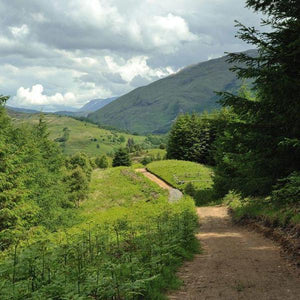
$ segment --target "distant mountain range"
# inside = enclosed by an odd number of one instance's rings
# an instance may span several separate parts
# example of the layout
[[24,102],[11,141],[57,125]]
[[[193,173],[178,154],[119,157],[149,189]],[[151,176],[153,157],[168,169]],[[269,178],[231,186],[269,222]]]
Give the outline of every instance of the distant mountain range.
[[[53,112],[52,113],[59,115],[78,117],[87,117],[88,115],[89,114],[102,108],[106,105],[117,99],[119,97],[111,97],[113,98],[101,99],[95,99],[91,100],[82,107],[80,109],[70,108],[70,110],[66,110]],[[6,105],[6,108],[12,111],[25,113],[36,114],[34,113],[39,113],[42,111],[37,110],[24,108],[14,107]],[[51,112],[46,112],[49,113]]]
[[40,113],[40,112],[36,110],[30,109],[21,108],[13,107],[6,105],[6,107],[5,105],[6,109],[11,111],[18,112],[27,113],[31,114]]
[[[218,97],[214,91],[228,91],[235,92],[241,87],[241,82],[237,79],[235,74],[229,70],[230,66],[227,61],[227,56],[207,61],[187,67],[175,74],[154,82],[144,87],[140,87],[121,97],[102,108],[88,115],[88,118],[97,123],[127,130],[141,134],[152,133],[166,133],[170,128],[173,122],[180,113],[209,111],[218,107],[217,101]],[[256,50],[248,50],[247,54],[255,56],[257,52]]]
[[101,99],[95,99],[90,101],[77,111],[80,112],[93,112],[98,110],[102,108],[113,101],[117,99],[119,97],[111,97],[113,98]]

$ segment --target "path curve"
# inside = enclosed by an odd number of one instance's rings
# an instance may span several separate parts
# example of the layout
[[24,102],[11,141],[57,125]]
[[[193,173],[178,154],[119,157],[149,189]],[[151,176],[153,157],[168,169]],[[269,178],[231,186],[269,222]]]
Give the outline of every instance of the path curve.
[[160,187],[169,191],[169,201],[171,202],[175,202],[179,200],[183,195],[181,191],[172,187],[164,181],[152,173],[150,172],[145,168],[139,168],[141,169],[137,169],[134,171],[141,173],[152,181],[159,185]]
[[213,299],[240,300],[244,299],[255,300],[275,300],[300,299],[300,289],[299,270],[288,264],[286,260],[280,256],[280,248],[270,240],[255,232],[249,231],[243,227],[233,225],[227,211],[227,207],[218,206],[216,207],[203,207],[197,208],[197,213],[199,217],[201,224],[197,239],[200,240],[204,253],[195,256],[194,260],[184,263],[177,275],[182,279],[184,283],[180,290],[172,292],[167,296],[171,300],[192,300]]

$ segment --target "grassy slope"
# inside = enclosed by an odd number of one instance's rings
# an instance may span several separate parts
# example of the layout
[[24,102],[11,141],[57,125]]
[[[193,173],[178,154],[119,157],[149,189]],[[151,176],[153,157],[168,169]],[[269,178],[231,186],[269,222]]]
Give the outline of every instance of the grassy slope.
[[[78,211],[81,222],[71,228],[53,234],[38,232],[27,236],[28,240],[18,245],[18,258],[12,271],[13,248],[10,253],[3,253],[0,257],[0,278],[4,287],[0,292],[0,299],[10,299],[12,291],[21,298],[60,298],[85,299],[96,292],[106,298],[117,298],[118,294],[124,299],[131,299],[131,293],[135,293],[147,295],[147,299],[165,299],[161,293],[167,288],[173,288],[178,285],[175,275],[177,267],[185,257],[190,257],[198,248],[193,233],[197,223],[194,208],[192,201],[186,198],[174,204],[168,202],[168,193],[159,187],[141,174],[136,174],[132,168],[119,167],[105,170],[95,170],[92,175],[89,198],[83,203]],[[31,278],[24,270],[24,265],[29,264],[36,270],[34,292],[31,288]],[[42,264],[46,270],[51,269],[52,274],[51,282],[44,281],[40,268]],[[17,284],[11,281],[11,272],[15,272]],[[100,269],[101,279],[99,283],[96,275]],[[79,258],[82,264],[78,270],[77,265]],[[62,252],[65,256],[65,264],[62,263]],[[114,280],[118,275],[118,283]],[[97,247],[102,250],[96,252]],[[79,271],[82,276],[78,277]]]
[[204,189],[211,188],[212,184],[212,176],[213,172],[211,168],[203,165],[192,162],[187,161],[173,160],[166,160],[160,161],[153,162],[147,165],[147,169],[175,187],[183,191],[185,187],[190,181],[196,189]]
[[217,106],[216,102],[217,98],[215,92],[227,90],[234,91],[240,86],[240,82],[236,79],[235,74],[229,71],[229,66],[226,62],[226,57],[216,59],[212,60],[188,67],[176,74],[157,81],[147,86],[138,88],[114,101],[105,107],[89,115],[89,118],[102,124],[109,125],[119,128],[127,129],[133,132],[135,131],[142,134],[152,132],[167,132],[173,121],[179,113],[186,112],[200,112],[205,110],[209,110]]
[[[77,152],[84,152],[89,155],[94,156],[109,153],[121,146],[125,146],[128,138],[133,138],[136,143],[140,143],[144,141],[145,137],[143,136],[136,136],[123,133],[117,133],[107,130],[98,128],[97,126],[90,123],[79,121],[69,117],[63,117],[55,115],[45,115],[45,119],[47,123],[50,134],[50,139],[55,139],[61,137],[63,134],[63,128],[67,127],[70,131],[69,139],[65,144],[65,154],[73,154]],[[40,116],[37,114],[10,113],[10,114],[16,124],[26,123],[33,124],[37,124]],[[121,136],[125,136],[125,142],[121,143],[113,140]],[[93,141],[90,139],[95,139],[96,137],[97,141]],[[96,148],[99,143],[100,149]]]
[[93,174],[90,186],[90,194],[88,199],[81,206],[82,214],[86,216],[93,214],[97,214],[101,211],[114,207],[129,207],[135,203],[141,201],[145,202],[157,199],[164,199],[166,202],[168,198],[168,193],[160,188],[141,174],[135,172],[130,168],[119,167],[117,168],[110,168],[106,170],[102,170],[98,169],[93,172]]
[[147,165],[147,169],[175,187],[183,191],[193,197],[197,206],[204,205],[212,205],[219,201],[215,196],[213,188],[213,182],[212,178],[213,174],[213,168],[192,162],[176,160],[167,160],[163,161],[159,161],[153,162]]

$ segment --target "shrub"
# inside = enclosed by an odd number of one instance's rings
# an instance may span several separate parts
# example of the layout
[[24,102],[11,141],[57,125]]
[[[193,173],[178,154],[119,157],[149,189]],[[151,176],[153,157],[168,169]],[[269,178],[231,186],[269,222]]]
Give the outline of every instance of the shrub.
[[195,194],[196,190],[191,182],[190,182],[185,186],[184,191],[185,193],[193,197],[195,196]]
[[274,204],[279,205],[294,204],[298,204],[299,206],[300,198],[300,172],[293,172],[287,177],[278,181],[278,184],[275,185],[271,196],[271,200]]
[[108,160],[106,155],[102,155],[101,157],[97,157],[95,161],[95,165],[96,164],[98,168],[102,168],[104,169],[108,167]]

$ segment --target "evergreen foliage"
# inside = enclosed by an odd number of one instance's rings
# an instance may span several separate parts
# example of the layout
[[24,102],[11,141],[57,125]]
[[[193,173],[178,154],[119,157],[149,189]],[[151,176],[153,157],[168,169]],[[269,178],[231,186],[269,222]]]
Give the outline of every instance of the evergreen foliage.
[[122,166],[130,166],[131,164],[131,160],[127,149],[125,148],[121,148],[115,153],[112,164],[113,167]]
[[225,110],[220,111],[215,111],[210,114],[206,113],[200,114],[184,114],[179,116],[173,125],[169,134],[167,149],[167,158],[170,159],[184,160],[207,164],[214,164],[213,153],[213,144],[219,132],[223,129],[223,124],[226,120],[228,112]]
[[247,6],[263,13],[268,17],[263,23],[271,26],[272,32],[262,33],[251,27],[249,28],[237,22],[239,30],[238,37],[245,41],[254,45],[258,48],[259,55],[255,57],[243,53],[229,54],[229,62],[241,65],[241,62],[245,67],[233,67],[239,78],[253,79],[253,89],[256,94],[255,98],[249,97],[249,94],[242,93],[235,95],[226,92],[222,93],[221,104],[226,107],[230,107],[233,113],[224,134],[217,144],[218,152],[216,156],[217,163],[216,178],[216,187],[220,194],[224,194],[231,189],[236,190],[244,195],[266,195],[270,193],[273,186],[279,178],[283,178],[300,169],[300,49],[299,45],[300,41],[300,5],[298,0],[247,0]]
[[40,115],[38,124],[33,127],[28,127],[24,126],[17,128],[13,126],[5,111],[4,104],[8,97],[0,97],[0,183],[0,249],[7,248],[15,239],[22,239],[28,230],[38,226],[50,231],[55,230],[59,227],[67,224],[70,211],[66,209],[70,204],[69,184],[65,181],[67,173],[65,165],[65,160],[58,145],[48,139],[48,132],[46,123],[42,115]]
[[178,284],[175,275],[175,270],[184,258],[190,257],[199,248],[193,233],[198,224],[192,199],[184,198],[174,204],[167,201],[168,193],[146,178],[141,174],[136,173],[130,168],[121,167],[104,170],[97,169],[93,172],[89,197],[77,211],[80,221],[70,228],[62,228],[54,233],[38,231],[27,235],[24,241],[16,241],[0,255],[0,299],[86,299],[90,298],[99,299],[162,299],[162,292],[168,287]]

